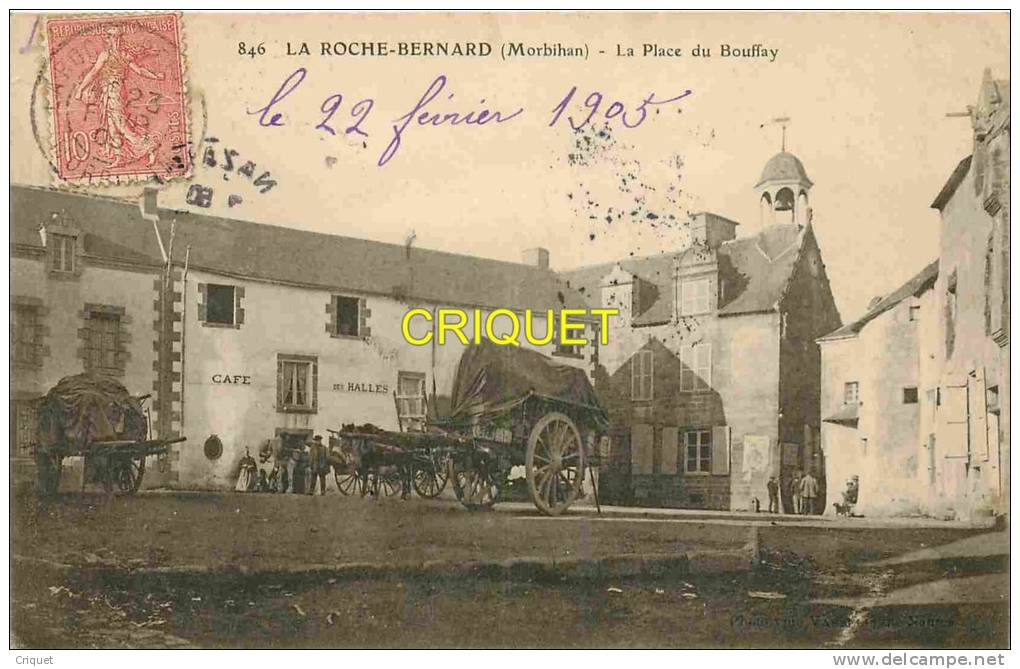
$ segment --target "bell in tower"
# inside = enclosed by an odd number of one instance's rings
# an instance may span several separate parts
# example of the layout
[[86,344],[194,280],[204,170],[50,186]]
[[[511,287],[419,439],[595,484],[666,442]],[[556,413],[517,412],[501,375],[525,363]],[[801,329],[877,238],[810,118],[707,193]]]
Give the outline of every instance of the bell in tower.
[[808,194],[813,184],[809,178],[801,161],[794,155],[785,150],[785,123],[790,119],[776,119],[784,122],[782,151],[771,158],[767,162],[755,187],[759,200],[762,227],[778,224],[788,224],[807,225],[810,219]]

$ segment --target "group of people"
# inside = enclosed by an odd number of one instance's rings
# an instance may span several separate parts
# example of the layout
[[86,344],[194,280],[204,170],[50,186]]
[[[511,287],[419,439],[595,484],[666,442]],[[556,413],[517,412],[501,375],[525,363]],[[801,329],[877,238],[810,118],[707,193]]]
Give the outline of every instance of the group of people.
[[324,443],[321,435],[315,435],[311,440],[287,446],[281,438],[265,440],[258,453],[259,460],[265,467],[260,468],[247,448],[240,464],[240,470],[235,490],[243,492],[302,492],[312,496],[318,484],[321,496],[326,493],[326,477],[332,466],[329,450]]
[[[816,507],[816,500],[819,494],[819,483],[810,471],[802,474],[798,469],[789,481],[788,486],[789,497],[792,502],[792,513],[805,515],[814,514]],[[780,513],[780,483],[776,476],[772,474],[767,483],[767,489],[769,497],[769,503],[768,512],[773,513]]]

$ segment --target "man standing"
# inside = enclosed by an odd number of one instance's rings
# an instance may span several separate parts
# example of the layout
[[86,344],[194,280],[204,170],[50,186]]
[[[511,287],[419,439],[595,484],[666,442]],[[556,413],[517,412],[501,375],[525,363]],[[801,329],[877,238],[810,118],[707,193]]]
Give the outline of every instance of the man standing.
[[771,475],[767,483],[767,489],[769,497],[769,505],[768,509],[769,513],[779,513],[779,484],[775,475]]
[[802,513],[802,502],[801,493],[802,487],[801,482],[802,480],[800,471],[796,470],[790,482],[790,493],[793,505],[792,511],[788,511],[794,514],[798,514]]
[[290,459],[288,464],[291,481],[291,492],[298,494],[305,491],[310,483],[306,475],[307,471],[305,454],[306,452],[306,443],[302,441],[296,441],[290,452]]
[[320,485],[321,495],[325,495],[326,491],[326,474],[329,466],[327,451],[321,435],[315,435],[313,440],[309,444],[309,476],[307,492],[308,495],[313,495],[317,481]]
[[801,481],[802,513],[806,515],[814,514],[815,504],[815,499],[818,493],[818,483],[809,470],[805,475]]

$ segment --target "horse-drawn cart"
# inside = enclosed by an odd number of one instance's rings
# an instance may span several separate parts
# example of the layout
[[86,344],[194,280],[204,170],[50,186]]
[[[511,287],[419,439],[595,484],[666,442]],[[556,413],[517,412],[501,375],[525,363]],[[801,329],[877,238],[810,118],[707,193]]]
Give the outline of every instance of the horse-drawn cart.
[[331,461],[338,490],[345,495],[370,493],[382,496],[393,496],[401,494],[406,498],[412,488],[422,498],[436,498],[445,489],[448,479],[449,443],[442,435],[433,433],[397,432],[385,431],[371,425],[356,426],[348,424],[339,431],[329,430]]
[[401,490],[407,495],[410,481],[421,494],[418,479],[430,490],[435,489],[440,470],[447,468],[456,498],[468,508],[488,508],[497,502],[507,486],[515,468],[523,467],[529,495],[537,508],[548,516],[563,513],[578,497],[597,442],[608,427],[608,418],[583,370],[558,364],[540,353],[516,347],[502,347],[486,342],[469,348],[461,358],[453,388],[451,412],[447,417],[430,421],[423,433],[392,432],[346,426],[331,437],[346,455],[350,467],[336,477],[342,491],[341,480],[364,491],[373,479],[385,492]]
[[133,494],[139,489],[144,475],[146,457],[166,453],[171,444],[185,441],[184,437],[173,439],[150,439],[148,417],[142,406],[149,395],[133,396],[117,380],[93,374],[83,374],[64,378],[42,398],[38,414],[39,440],[35,452],[40,494],[53,495],[58,489],[63,458],[71,456],[84,456],[84,483],[100,483],[108,494]]

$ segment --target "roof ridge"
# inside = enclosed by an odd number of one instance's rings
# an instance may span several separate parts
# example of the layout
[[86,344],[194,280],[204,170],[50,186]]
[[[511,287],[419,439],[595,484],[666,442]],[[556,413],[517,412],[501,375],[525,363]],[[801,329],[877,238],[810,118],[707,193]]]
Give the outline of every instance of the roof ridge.
[[[183,209],[161,207],[157,210],[161,213],[177,214],[214,221],[263,227],[302,234],[318,236],[330,239],[372,244],[400,249],[407,248],[405,244],[306,229],[298,227],[214,215]],[[138,204],[130,198],[120,198],[112,196],[78,192],[57,188],[25,184],[13,184],[9,187],[29,190],[53,193],[58,195],[105,201],[132,208]],[[411,247],[416,250],[428,253],[438,254],[528,268],[538,271],[544,271],[558,276],[558,271],[519,262],[425,247]],[[170,223],[161,218],[160,222]]]
[[[184,210],[162,209],[159,230],[167,231],[175,219],[179,244],[192,243],[191,266],[215,274],[320,289],[324,287],[432,302],[520,309],[587,305],[588,299],[554,270],[524,263],[418,247],[408,260],[406,245],[217,216]],[[103,258],[122,259],[133,257],[132,250],[148,258],[159,258],[152,228],[142,220],[138,205],[120,199],[55,189],[11,184],[9,192],[12,217],[11,234],[12,250],[20,242],[39,249],[40,241],[34,229],[52,210],[66,210],[80,217],[82,232],[103,240],[100,251]],[[290,248],[294,253],[276,253],[278,247]],[[292,257],[304,258],[306,262],[294,262]]]
[[[883,295],[879,301],[865,311],[861,316],[850,323],[842,326],[823,336],[816,341],[832,340],[852,337],[857,335],[865,325],[909,297],[924,291],[928,283],[938,277],[939,265],[940,260],[938,258],[926,264],[923,268],[887,294]],[[902,292],[916,282],[916,286],[911,292]]]
[[631,257],[587,265],[580,266],[569,269],[557,270],[557,273],[566,274],[577,272],[594,270],[601,267],[610,267],[620,265],[626,262],[632,262],[656,259],[666,256],[676,256],[687,251],[689,247],[679,250],[665,251],[655,254]]

